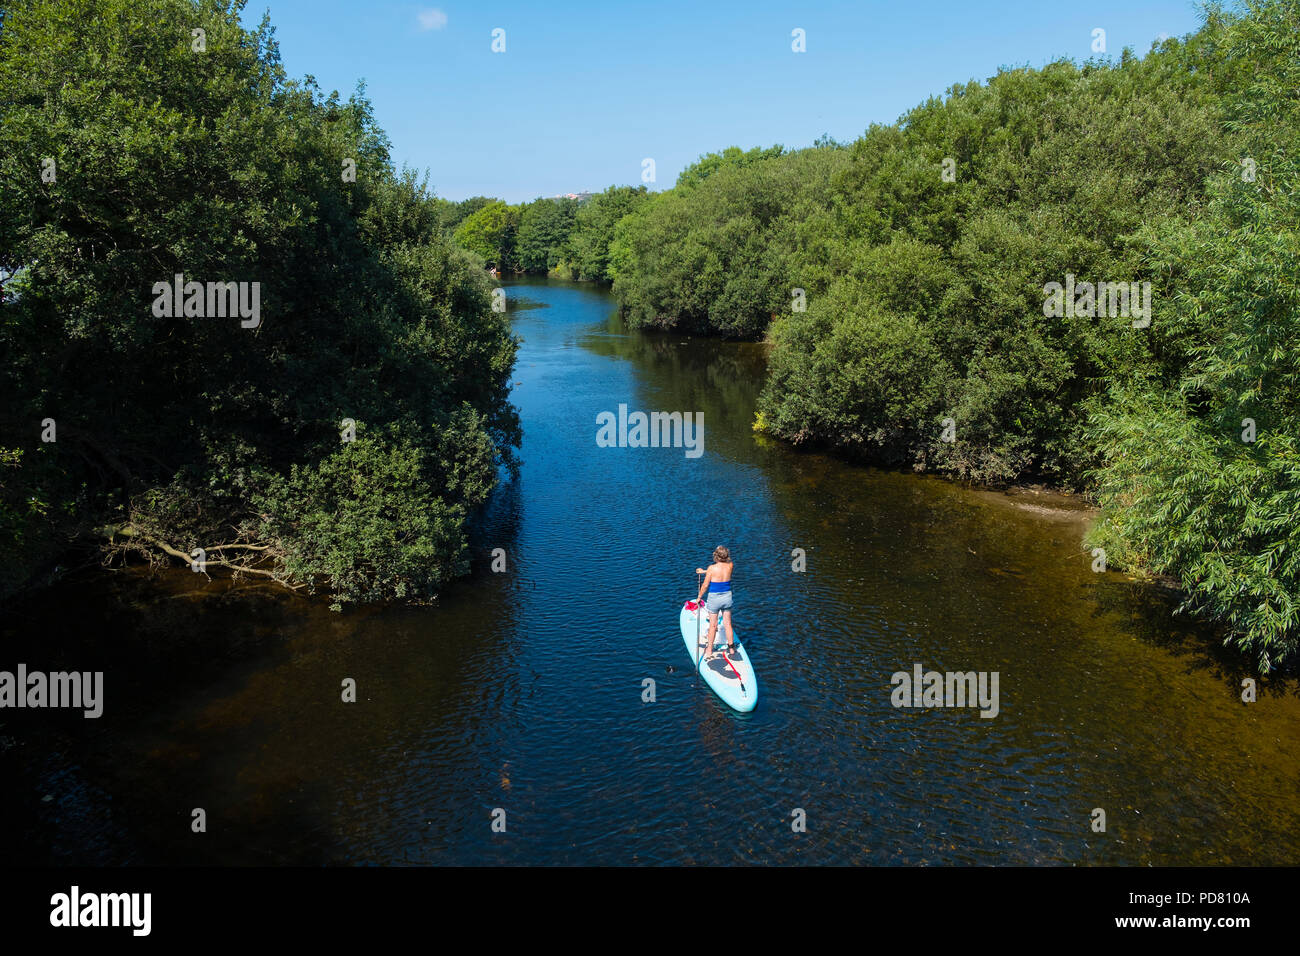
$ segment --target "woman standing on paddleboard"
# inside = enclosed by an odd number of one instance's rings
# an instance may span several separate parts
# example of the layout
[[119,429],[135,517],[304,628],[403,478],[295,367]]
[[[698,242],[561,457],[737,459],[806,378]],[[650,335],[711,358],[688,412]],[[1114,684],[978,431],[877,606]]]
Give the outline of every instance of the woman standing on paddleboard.
[[706,656],[712,655],[719,613],[721,613],[726,632],[728,657],[734,649],[734,639],[731,615],[733,604],[731,581],[734,565],[728,549],[724,546],[718,546],[713,553],[713,562],[708,569],[698,568],[696,573],[703,575],[698,599],[702,601],[707,589],[708,595],[706,609],[709,615],[709,627],[706,645]]

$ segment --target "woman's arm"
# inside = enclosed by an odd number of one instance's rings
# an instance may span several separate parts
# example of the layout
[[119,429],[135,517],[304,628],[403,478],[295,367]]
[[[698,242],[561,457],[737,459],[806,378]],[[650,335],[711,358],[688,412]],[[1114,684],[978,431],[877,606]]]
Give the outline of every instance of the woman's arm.
[[712,575],[712,565],[707,571],[701,568],[697,568],[697,574],[702,574],[703,576],[698,596],[697,597],[697,602],[702,601],[705,593],[709,585]]

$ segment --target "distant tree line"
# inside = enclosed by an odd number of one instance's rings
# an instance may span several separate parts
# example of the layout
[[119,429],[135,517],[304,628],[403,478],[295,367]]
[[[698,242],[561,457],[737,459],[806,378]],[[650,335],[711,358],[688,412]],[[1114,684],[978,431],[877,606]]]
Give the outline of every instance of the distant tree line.
[[613,186],[582,201],[569,197],[543,198],[513,206],[501,201],[478,196],[458,203],[441,199],[434,200],[440,226],[454,241],[503,273],[550,274],[559,278],[612,282],[614,278],[609,256],[616,223],[648,201],[649,195],[645,187]]

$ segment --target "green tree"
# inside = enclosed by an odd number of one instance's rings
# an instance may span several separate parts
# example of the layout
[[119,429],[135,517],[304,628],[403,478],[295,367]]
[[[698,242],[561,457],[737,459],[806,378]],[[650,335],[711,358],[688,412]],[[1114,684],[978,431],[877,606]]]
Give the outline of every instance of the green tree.
[[745,151],[735,146],[728,147],[718,153],[712,153],[702,156],[679,175],[676,185],[683,188],[690,188],[702,182],[711,175],[724,167],[741,168],[769,159],[781,156],[785,149],[779,145],[767,148],[757,147]]
[[489,197],[478,196],[458,202],[438,198],[433,201],[438,230],[449,236],[471,215],[488,205],[496,201]]
[[515,243],[518,226],[518,212],[503,201],[495,200],[469,215],[455,230],[454,239],[460,246],[481,257],[490,265],[494,265],[503,270],[513,268],[517,263]]
[[[236,7],[183,0],[20,0],[6,4],[0,35],[0,274],[12,275],[0,311],[0,521],[6,590],[41,574],[71,548],[142,552],[156,559],[188,559],[192,548],[205,547],[210,565],[332,591],[339,602],[407,596],[425,599],[463,566],[464,517],[496,481],[497,465],[512,463],[520,426],[506,395],[516,347],[504,317],[494,312],[480,263],[438,234],[438,205],[411,173],[396,174],[363,90],[346,100],[284,77],[270,24],[244,31]],[[188,282],[233,282],[260,289],[260,325],[243,329],[238,316],[154,314],[155,283],[168,287],[177,273]],[[340,441],[344,418],[356,423],[358,446]],[[195,26],[206,30],[206,53],[189,49]],[[56,421],[57,442],[39,440],[46,418]]]
[[725,150],[721,157],[736,156],[736,161],[706,159],[684,174],[684,183],[638,208],[618,225],[610,254],[616,272],[614,290],[632,326],[676,327],[746,338],[761,337],[774,315],[790,309],[794,288],[807,288],[806,274],[799,264],[814,257],[810,253],[824,242],[828,226],[824,200],[837,170],[848,160],[845,150],[809,149],[787,154],[777,147],[767,151]]
[[1194,339],[1173,389],[1163,388],[1167,367],[1120,381],[1093,404],[1091,435],[1105,456],[1096,474],[1102,511],[1091,537],[1115,565],[1176,577],[1188,597],[1182,606],[1225,625],[1228,640],[1254,658],[1263,672],[1295,655],[1300,636],[1300,348],[1300,200],[1293,185],[1300,180],[1300,109],[1294,92],[1300,82],[1300,10],[1292,3],[1268,2],[1231,21],[1218,43],[1225,77],[1246,79],[1229,94],[1226,126],[1240,138],[1239,160],[1215,178],[1206,216],[1155,224],[1145,233],[1151,267],[1178,277],[1177,290],[1160,322]]
[[650,198],[645,187],[611,186],[578,206],[572,231],[560,258],[558,271],[571,278],[609,282],[613,280],[610,263],[616,227],[623,218],[642,206]]
[[520,212],[516,248],[518,264],[525,272],[546,273],[558,264],[573,229],[578,206],[575,200],[561,197],[555,199],[541,198],[523,206]]

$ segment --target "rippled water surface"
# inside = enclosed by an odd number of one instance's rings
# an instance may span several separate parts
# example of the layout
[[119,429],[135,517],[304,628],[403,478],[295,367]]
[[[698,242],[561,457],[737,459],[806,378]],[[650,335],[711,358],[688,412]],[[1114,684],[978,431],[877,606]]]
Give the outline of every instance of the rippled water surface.
[[[1257,703],[1240,702],[1241,669],[1151,590],[1092,570],[1080,540],[1088,515],[1056,500],[967,489],[934,478],[867,470],[756,438],[750,427],[765,362],[761,346],[625,332],[606,293],[586,286],[528,281],[509,288],[521,348],[513,393],[526,430],[521,475],[499,489],[475,533],[475,576],[450,588],[437,606],[332,614],[323,603],[262,586],[209,582],[186,571],[99,573],[36,596],[6,616],[2,668],[105,670],[105,716],[97,721],[48,712],[0,711],[0,801],[12,862],[141,863],[982,863],[1300,864],[1300,701],[1294,680],[1262,683]],[[678,632],[677,612],[716,543],[735,552],[736,626],[756,665],[762,698],[753,714],[733,714],[695,677]],[[987,720],[972,709],[894,709],[889,678],[919,662],[925,669],[999,672],[1000,713]],[[596,416],[623,403],[632,410],[704,412],[704,452],[597,447]],[[359,702],[341,703],[341,680],[356,679]],[[505,548],[507,572],[490,572],[490,550]],[[190,832],[193,808],[206,810],[207,833]],[[1091,832],[1093,808],[1106,810],[1107,833]],[[806,573],[790,570],[794,548],[807,552]],[[494,809],[505,810],[506,833],[491,831]],[[807,832],[792,832],[794,810],[806,812]],[[653,678],[657,700],[643,701],[644,679]]]

